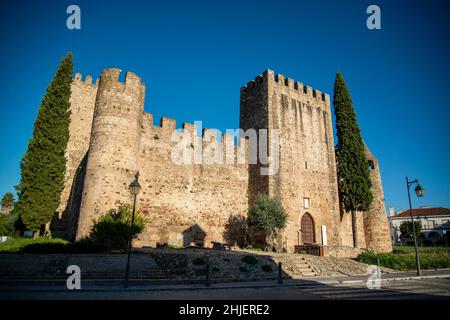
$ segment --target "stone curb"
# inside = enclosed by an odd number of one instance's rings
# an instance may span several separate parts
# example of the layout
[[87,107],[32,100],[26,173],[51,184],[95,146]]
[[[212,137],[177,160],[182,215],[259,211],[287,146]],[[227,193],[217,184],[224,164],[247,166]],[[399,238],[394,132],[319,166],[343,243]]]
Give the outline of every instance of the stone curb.
[[[208,287],[203,286],[166,287],[159,287],[161,286],[139,288],[135,287],[125,289],[120,287],[106,288],[90,288],[72,291],[75,293],[78,292],[136,292],[159,291],[185,291],[208,290],[246,289],[282,288],[286,288],[293,287],[298,288],[319,287],[327,285],[366,283],[367,279],[343,280],[328,280],[324,279],[322,280],[311,278],[305,278],[305,281],[315,281],[308,283],[291,283],[275,284],[233,285],[228,286],[223,284],[213,285]],[[436,278],[449,278],[450,274],[443,274],[439,275],[411,276],[388,278],[381,279],[383,282],[408,280],[431,279]],[[0,287],[0,292],[50,292],[68,292],[71,290],[64,289],[46,290],[42,289],[20,290],[5,290]]]

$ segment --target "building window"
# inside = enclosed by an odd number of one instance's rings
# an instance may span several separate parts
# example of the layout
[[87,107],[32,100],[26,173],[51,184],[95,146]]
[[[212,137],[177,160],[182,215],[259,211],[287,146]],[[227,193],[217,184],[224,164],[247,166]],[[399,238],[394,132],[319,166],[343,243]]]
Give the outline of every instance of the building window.
[[303,200],[303,207],[306,209],[310,208],[310,198],[306,197],[304,197]]
[[375,165],[373,160],[368,160],[369,168],[370,170],[374,170],[375,169]]
[[433,229],[435,226],[435,221],[434,220],[430,220],[429,222],[428,220],[428,227],[429,229]]

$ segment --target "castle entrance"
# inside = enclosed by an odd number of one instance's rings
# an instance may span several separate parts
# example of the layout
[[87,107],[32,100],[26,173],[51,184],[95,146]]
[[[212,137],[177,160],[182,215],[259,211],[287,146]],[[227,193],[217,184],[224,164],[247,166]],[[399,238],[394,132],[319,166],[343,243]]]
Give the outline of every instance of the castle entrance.
[[305,213],[302,218],[301,221],[301,227],[302,243],[305,244],[313,244],[315,243],[314,224],[312,217],[307,213]]

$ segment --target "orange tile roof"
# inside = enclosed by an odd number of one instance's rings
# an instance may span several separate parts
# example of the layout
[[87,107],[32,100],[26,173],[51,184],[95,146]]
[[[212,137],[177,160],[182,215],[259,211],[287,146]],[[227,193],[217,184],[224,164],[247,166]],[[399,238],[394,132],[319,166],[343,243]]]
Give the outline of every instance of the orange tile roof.
[[[413,216],[433,216],[446,215],[450,215],[450,209],[448,208],[439,207],[435,208],[427,207],[423,207],[425,208],[420,208],[412,209]],[[410,216],[410,211],[408,210],[403,210],[398,213],[394,216],[392,217],[406,217]]]

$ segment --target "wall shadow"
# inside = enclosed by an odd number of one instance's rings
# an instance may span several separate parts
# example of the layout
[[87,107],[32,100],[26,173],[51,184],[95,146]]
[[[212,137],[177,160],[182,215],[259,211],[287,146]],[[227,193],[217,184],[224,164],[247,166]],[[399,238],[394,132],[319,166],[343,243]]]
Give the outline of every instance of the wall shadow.
[[187,229],[183,231],[183,246],[186,247],[205,247],[205,241],[206,233],[198,224],[194,224]]

